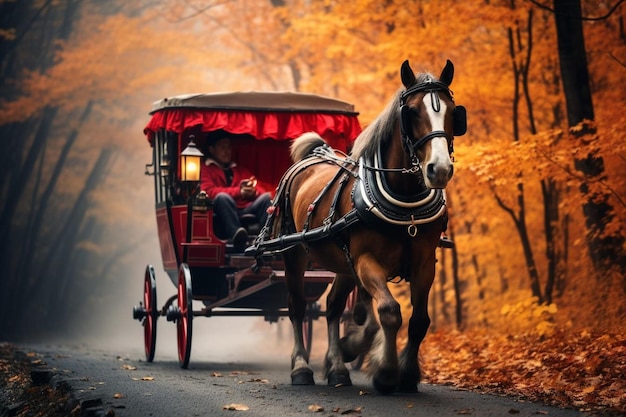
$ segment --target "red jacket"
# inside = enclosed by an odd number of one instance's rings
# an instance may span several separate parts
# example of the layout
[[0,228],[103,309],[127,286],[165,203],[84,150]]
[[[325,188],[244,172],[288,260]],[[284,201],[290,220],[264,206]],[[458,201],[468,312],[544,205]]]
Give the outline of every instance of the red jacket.
[[[244,208],[251,204],[254,200],[249,200],[243,199],[240,193],[240,185],[241,181],[249,178],[253,175],[249,170],[234,163],[230,163],[233,174],[232,184],[226,184],[226,177],[223,168],[209,157],[201,167],[201,176],[200,189],[206,192],[209,198],[213,199],[219,193],[226,193],[233,197],[238,208]],[[256,192],[257,197],[265,192],[262,186],[257,183]]]

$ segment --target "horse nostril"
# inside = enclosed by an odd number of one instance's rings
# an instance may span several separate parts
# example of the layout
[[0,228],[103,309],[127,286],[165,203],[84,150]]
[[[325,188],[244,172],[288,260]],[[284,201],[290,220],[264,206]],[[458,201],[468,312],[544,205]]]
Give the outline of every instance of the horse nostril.
[[428,163],[426,169],[426,174],[429,180],[434,181],[445,181],[451,179],[453,174],[453,166],[450,166],[447,170],[445,167],[439,166],[433,163]]
[[431,163],[430,163],[428,164],[427,165],[427,177],[432,180],[434,180],[436,176],[435,169],[435,164]]

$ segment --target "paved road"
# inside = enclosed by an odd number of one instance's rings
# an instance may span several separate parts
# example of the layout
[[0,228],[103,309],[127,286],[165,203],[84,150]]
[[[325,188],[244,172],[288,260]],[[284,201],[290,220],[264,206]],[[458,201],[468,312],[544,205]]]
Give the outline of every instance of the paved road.
[[[227,323],[221,335],[214,332],[211,338],[195,340],[189,369],[184,370],[179,367],[175,351],[175,340],[173,330],[161,333],[165,340],[158,343],[156,357],[154,363],[145,363],[139,323],[132,339],[137,342],[136,348],[108,346],[104,343],[72,345],[64,343],[59,344],[31,345],[24,347],[42,354],[48,366],[56,368],[73,387],[79,399],[101,401],[104,409],[113,409],[116,416],[126,417],[223,416],[243,415],[276,417],[289,416],[331,416],[350,415],[367,417],[412,416],[456,416],[460,415],[483,416],[529,416],[546,415],[554,417],[578,416],[583,413],[531,403],[519,402],[512,398],[484,395],[442,386],[422,384],[417,395],[395,394],[388,397],[376,394],[365,376],[361,372],[352,371],[353,387],[328,387],[321,378],[321,357],[315,355],[312,359],[317,385],[313,387],[291,387],[289,377],[289,346],[283,340],[279,346],[265,346],[256,340],[249,340],[237,346],[229,332],[251,331],[240,326],[234,328]],[[228,405],[248,407],[247,412],[224,409]],[[260,333],[274,331],[267,329],[262,329]],[[165,342],[169,347],[163,348]]]

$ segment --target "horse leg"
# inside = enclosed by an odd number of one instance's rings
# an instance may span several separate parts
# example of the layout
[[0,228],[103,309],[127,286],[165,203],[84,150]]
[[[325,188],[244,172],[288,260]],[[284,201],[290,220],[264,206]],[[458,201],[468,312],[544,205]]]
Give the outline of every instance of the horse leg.
[[309,352],[307,352],[304,345],[303,330],[303,322],[306,311],[306,301],[304,293],[304,275],[307,262],[306,253],[303,247],[299,246],[283,253],[285,268],[286,283],[288,291],[288,301],[289,317],[292,324],[294,339],[294,345],[291,357],[291,375],[292,385],[314,385],[313,371],[309,365]]
[[340,321],[345,309],[346,301],[350,293],[354,287],[354,279],[349,275],[342,275],[338,274],[334,281],[327,297],[327,315],[328,337],[328,349],[326,354],[324,370],[325,376],[328,380],[328,385],[334,386],[340,384],[346,386],[351,386],[352,384],[348,370],[345,365],[339,341]]
[[401,311],[399,303],[395,301],[387,286],[387,278],[385,272],[376,260],[364,254],[357,261],[356,270],[365,289],[377,303],[379,320],[381,327],[374,340],[368,367],[368,372],[372,375],[374,388],[382,394],[390,394],[397,389],[399,382],[398,362],[396,337],[402,322]]
[[419,347],[425,336],[430,324],[430,319],[428,313],[428,295],[434,278],[435,270],[435,260],[433,255],[433,258],[424,263],[420,269],[418,274],[411,277],[411,302],[413,307],[413,311],[408,326],[408,340],[407,344],[400,355],[400,380],[399,391],[411,393],[418,392],[418,386],[421,376],[418,360]]
[[358,286],[357,302],[353,309],[353,313],[355,325],[350,327],[347,334],[339,340],[344,362],[351,362],[357,359],[361,355],[365,354],[370,350],[375,337],[380,327],[375,316],[373,309],[372,297],[363,289],[365,288]]

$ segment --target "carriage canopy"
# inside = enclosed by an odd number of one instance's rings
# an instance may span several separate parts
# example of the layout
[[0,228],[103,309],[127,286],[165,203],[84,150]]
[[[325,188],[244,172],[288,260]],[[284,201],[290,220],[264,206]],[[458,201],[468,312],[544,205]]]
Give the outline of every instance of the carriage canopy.
[[206,133],[222,129],[234,135],[248,135],[257,140],[271,139],[278,140],[290,140],[308,131],[315,131],[329,141],[331,146],[346,150],[361,130],[353,105],[336,99],[312,94],[289,92],[252,92],[235,92],[181,95],[162,99],[152,104],[151,112],[152,118],[144,130],[152,146],[156,130],[163,129],[181,134],[190,129]]
[[150,113],[151,118],[144,131],[150,145],[154,147],[156,135],[160,132],[177,135],[177,143],[169,149],[176,150],[178,155],[188,145],[191,135],[200,149],[204,151],[207,135],[211,132],[222,130],[228,132],[233,138],[233,159],[253,171],[266,189],[273,189],[286,169],[291,165],[288,148],[292,140],[304,133],[312,131],[317,132],[334,148],[347,152],[362,129],[352,104],[332,98],[313,94],[293,92],[264,92],[248,91],[179,95],[162,99],[153,103]]

